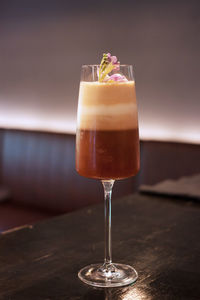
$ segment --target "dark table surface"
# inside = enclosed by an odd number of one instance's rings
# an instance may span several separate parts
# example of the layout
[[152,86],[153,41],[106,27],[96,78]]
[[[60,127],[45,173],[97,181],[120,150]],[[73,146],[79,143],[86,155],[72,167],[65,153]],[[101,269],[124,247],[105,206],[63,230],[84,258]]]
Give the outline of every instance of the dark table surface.
[[127,263],[134,266],[139,274],[139,279],[134,285],[122,288],[104,289],[89,287],[80,282],[77,276],[78,270],[85,265],[103,261],[103,205],[92,206],[80,211],[51,219],[40,223],[36,225],[2,234],[0,238],[0,299],[11,300],[67,299],[74,300],[107,300],[116,299],[121,300],[172,299],[200,299],[200,263],[199,259],[200,249],[200,204],[182,199],[158,197],[134,194],[119,200],[113,201],[112,213],[113,250],[113,262]]

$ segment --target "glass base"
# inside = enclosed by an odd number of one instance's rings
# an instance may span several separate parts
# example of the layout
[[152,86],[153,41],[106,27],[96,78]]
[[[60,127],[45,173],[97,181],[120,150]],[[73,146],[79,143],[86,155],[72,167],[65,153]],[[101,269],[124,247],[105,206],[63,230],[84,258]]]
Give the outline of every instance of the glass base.
[[136,270],[132,267],[128,265],[120,264],[110,264],[106,265],[106,264],[102,265],[98,264],[94,264],[87,266],[80,270],[78,274],[78,277],[85,283],[92,286],[99,287],[118,287],[128,285],[135,282],[137,280],[138,276]]

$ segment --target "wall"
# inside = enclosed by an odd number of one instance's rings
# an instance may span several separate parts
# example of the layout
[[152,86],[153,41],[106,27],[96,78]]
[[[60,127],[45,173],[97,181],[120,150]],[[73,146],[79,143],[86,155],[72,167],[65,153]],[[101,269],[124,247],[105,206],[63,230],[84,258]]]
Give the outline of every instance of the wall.
[[98,63],[103,52],[109,51],[119,57],[121,63],[133,63],[136,76],[136,83],[139,108],[140,133],[142,139],[172,140],[200,143],[200,124],[199,119],[200,103],[199,99],[200,91],[199,79],[200,69],[199,55],[200,51],[199,29],[200,25],[199,10],[199,1],[177,1],[103,1],[51,1],[26,1],[2,0],[0,4],[0,127],[11,128],[37,129],[62,132],[75,132],[75,126],[80,68],[82,64]]
[[[54,213],[68,212],[90,204],[98,203],[103,201],[103,189],[99,180],[90,179],[79,175],[75,169],[75,135],[69,134],[60,134],[18,130],[0,130],[0,147],[1,151],[0,162],[0,185],[8,188],[11,194],[12,203],[33,207]],[[199,173],[200,169],[200,162],[199,157],[200,145],[195,145],[179,143],[141,141],[141,167],[139,172],[136,176],[116,181],[113,190],[113,199],[136,192],[140,184],[153,184],[168,179],[174,179]]]

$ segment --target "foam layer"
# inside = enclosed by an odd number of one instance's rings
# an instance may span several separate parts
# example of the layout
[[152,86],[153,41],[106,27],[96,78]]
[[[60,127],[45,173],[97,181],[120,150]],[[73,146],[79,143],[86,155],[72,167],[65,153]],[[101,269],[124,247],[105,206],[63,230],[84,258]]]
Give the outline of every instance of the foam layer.
[[128,81],[130,82],[112,83],[86,82],[81,82],[80,86],[77,124],[79,129],[92,130],[96,129],[101,130],[120,130],[137,128],[138,124],[137,117],[137,109],[135,91],[135,85],[134,81]]

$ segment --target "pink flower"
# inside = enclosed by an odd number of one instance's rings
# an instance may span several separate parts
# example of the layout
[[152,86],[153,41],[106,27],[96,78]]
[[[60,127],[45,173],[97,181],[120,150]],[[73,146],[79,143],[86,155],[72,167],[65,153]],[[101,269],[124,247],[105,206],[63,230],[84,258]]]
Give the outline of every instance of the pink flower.
[[128,81],[126,77],[120,74],[116,73],[116,74],[111,75],[107,81],[111,81],[122,82],[127,82]]
[[119,68],[120,62],[119,63],[116,56],[111,56],[111,54],[109,53],[107,53],[107,58],[109,63],[113,63],[112,64],[115,68],[113,69],[118,70],[119,70],[120,66]]

